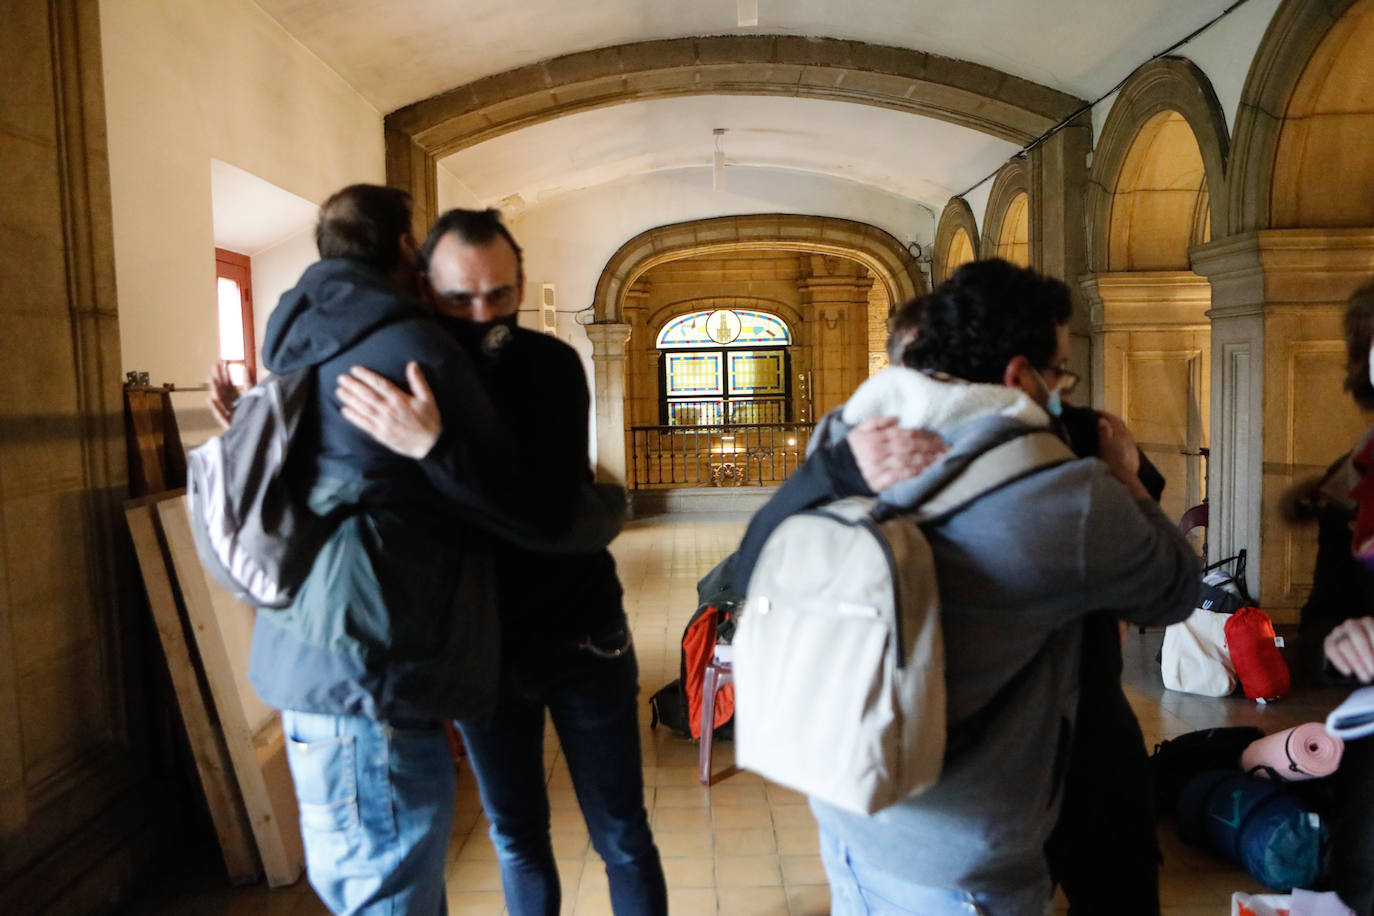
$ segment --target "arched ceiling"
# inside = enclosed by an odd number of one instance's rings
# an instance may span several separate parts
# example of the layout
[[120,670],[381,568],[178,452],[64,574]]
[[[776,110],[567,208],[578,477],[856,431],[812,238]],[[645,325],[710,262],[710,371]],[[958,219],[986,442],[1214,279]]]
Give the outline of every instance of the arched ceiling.
[[947,199],[995,169],[1018,148],[1013,144],[952,123],[887,110],[818,99],[711,96],[661,99],[630,103],[561,117],[469,147],[439,161],[485,205],[494,205],[518,193],[525,204],[533,204],[559,193],[611,182],[634,174],[696,166],[709,169],[714,147],[713,128],[723,127],[727,188],[732,168],[759,167],[822,173],[880,187],[894,194],[927,204],[936,214]]
[[384,113],[485,76],[569,53],[631,42],[687,36],[762,33],[830,37],[905,47],[988,66],[1083,98],[1095,98],[1148,58],[1230,6],[1230,0],[1134,0],[1128,3],[1097,0],[977,0],[758,0],[758,27],[740,28],[735,0],[664,2],[660,0],[519,0],[256,0],[263,9]]
[[[425,138],[419,145],[438,155],[456,149],[441,164],[484,203],[493,204],[518,193],[527,204],[567,190],[598,186],[634,174],[710,164],[713,127],[726,127],[726,161],[733,166],[820,173],[873,186],[939,210],[947,199],[990,173],[1014,151],[1011,139],[1025,142],[1074,109],[1078,98],[1096,98],[1146,59],[1218,14],[1231,0],[1036,0],[977,0],[758,0],[758,26],[740,27],[736,0],[604,0],[576,3],[563,0],[256,0],[257,4],[383,113],[402,118],[458,90],[479,106],[490,101],[499,111],[472,114],[468,120],[509,117],[509,133],[488,132],[470,146]],[[554,78],[517,69],[557,59],[577,77],[578,67],[598,65],[566,56],[598,49],[637,47],[632,43],[703,36],[770,36],[838,39],[880,45],[879,58],[896,48],[968,62],[958,78],[969,82],[947,86],[937,77],[951,69],[930,58],[929,107],[899,112],[881,103],[857,104],[848,81],[890,88],[898,102],[917,90],[883,72],[866,74],[869,63],[854,62],[855,72],[825,71],[836,91],[797,99],[775,85],[766,95],[737,87],[732,94],[682,95],[682,73],[648,74],[646,95],[629,94],[586,109],[555,112],[549,120],[530,115],[539,98],[501,95],[502,81]],[[677,86],[671,98],[651,98],[655,79]],[[1035,111],[1020,128],[1005,120],[1009,112]],[[760,80],[778,80],[777,68],[760,59]],[[952,122],[924,115],[927,110],[957,113]],[[918,60],[906,78],[919,80],[926,65]]]

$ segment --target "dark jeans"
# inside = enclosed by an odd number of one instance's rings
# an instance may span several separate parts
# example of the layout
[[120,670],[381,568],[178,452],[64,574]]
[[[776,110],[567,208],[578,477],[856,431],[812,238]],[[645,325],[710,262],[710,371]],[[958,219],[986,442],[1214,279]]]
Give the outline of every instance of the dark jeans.
[[1139,724],[1121,688],[1120,637],[1115,619],[1096,613],[1084,621],[1084,655],[1079,709],[1059,818],[1045,849],[1053,880],[1063,888],[1071,916],[1111,913],[1115,916],[1158,916],[1160,909],[1158,868],[1160,862],[1148,756]]
[[616,659],[599,657],[586,650],[569,648],[549,661],[537,687],[504,687],[494,714],[488,723],[460,723],[479,787],[500,864],[507,907],[512,916],[552,916],[560,911],[561,893],[549,833],[550,815],[543,758],[544,708],[550,712],[593,845],[605,863],[615,913],[650,916],[667,912],[665,879],[644,806],[638,723],[637,663],[632,649]]

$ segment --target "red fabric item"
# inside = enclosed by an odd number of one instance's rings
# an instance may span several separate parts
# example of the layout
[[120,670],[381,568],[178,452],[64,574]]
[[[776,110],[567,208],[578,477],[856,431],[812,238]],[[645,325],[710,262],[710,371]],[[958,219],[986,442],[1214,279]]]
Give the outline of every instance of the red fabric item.
[[[709,605],[689,626],[683,636],[684,673],[683,687],[688,709],[689,725],[693,739],[699,739],[701,735],[701,715],[704,672],[714,653],[717,635],[718,608]],[[727,685],[718,691],[713,716],[715,728],[729,721],[733,714],[733,685]]]
[[1233,614],[1225,625],[1225,635],[1232,662],[1245,694],[1250,699],[1274,700],[1286,695],[1290,688],[1289,671],[1275,642],[1276,635],[1271,620],[1266,613],[1255,607],[1245,607]]

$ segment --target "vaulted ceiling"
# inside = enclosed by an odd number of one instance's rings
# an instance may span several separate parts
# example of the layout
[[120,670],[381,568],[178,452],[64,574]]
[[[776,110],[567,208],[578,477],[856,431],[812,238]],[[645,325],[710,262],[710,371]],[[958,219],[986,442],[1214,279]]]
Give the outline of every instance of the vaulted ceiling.
[[[642,41],[710,35],[781,35],[835,38],[900,47],[979,64],[1078,98],[1095,99],[1141,63],[1217,15],[1231,0],[836,0],[758,0],[758,26],[740,27],[736,0],[598,0],[594,3],[549,0],[256,0],[262,8],[384,114],[475,81],[576,52]],[[972,129],[917,115],[834,101],[745,94],[631,101],[555,118],[480,142],[450,156],[443,164],[479,199],[490,204],[517,193],[529,201],[654,170],[710,165],[714,127],[726,127],[726,161],[733,165],[820,173],[870,184],[935,207],[997,167],[1017,146]]]

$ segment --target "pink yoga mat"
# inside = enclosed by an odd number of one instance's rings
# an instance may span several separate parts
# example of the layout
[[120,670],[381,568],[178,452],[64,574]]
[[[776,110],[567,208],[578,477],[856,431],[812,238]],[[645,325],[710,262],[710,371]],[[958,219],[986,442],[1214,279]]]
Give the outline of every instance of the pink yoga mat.
[[1292,728],[1269,735],[1250,744],[1241,755],[1241,767],[1246,771],[1262,766],[1273,768],[1285,781],[1300,781],[1328,776],[1337,770],[1343,753],[1344,741],[1328,734],[1323,723],[1306,723]]

